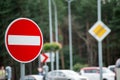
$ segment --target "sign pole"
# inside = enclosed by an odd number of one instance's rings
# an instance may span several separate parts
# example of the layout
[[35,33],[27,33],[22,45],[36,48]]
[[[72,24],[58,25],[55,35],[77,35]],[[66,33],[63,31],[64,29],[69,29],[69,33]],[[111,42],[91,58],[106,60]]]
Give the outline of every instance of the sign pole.
[[102,42],[100,40],[98,43],[98,49],[99,57],[99,61],[100,73],[100,80],[102,80],[102,65],[103,67],[102,60]]
[[38,67],[40,67],[41,60],[41,56],[39,54],[38,63]]
[[102,21],[101,20],[101,0],[98,0],[97,3],[98,4],[97,6],[98,10],[97,8],[98,12],[98,20]]
[[68,17],[69,29],[69,48],[70,60],[70,68],[72,71],[73,67],[73,56],[72,51],[73,53],[72,48],[72,30],[71,17],[71,4],[72,0],[67,0],[68,2]]
[[[57,43],[58,41],[58,26],[57,13],[57,8],[56,4],[54,0],[52,0],[54,8],[55,21],[55,35],[56,39],[55,37],[56,41]],[[59,53],[60,52],[56,51],[56,70],[60,69],[59,68]]]
[[[51,4],[51,0],[48,0],[49,13],[49,23],[50,35],[50,43],[54,42],[53,41],[52,28],[52,15]],[[51,71],[54,70],[54,64],[51,60]],[[51,55],[52,57],[52,53],[51,51]]]
[[111,30],[101,21],[101,0],[97,0],[97,8],[98,12],[97,10],[98,14],[98,20],[89,31],[90,34],[97,39],[98,43],[98,53],[99,61],[100,75],[100,80],[102,80],[103,79],[102,70],[103,65],[102,60],[102,40],[109,34]]
[[21,80],[24,80],[25,72],[25,64],[24,63],[20,63],[21,73]]
[[[43,42],[43,36],[41,31],[39,27],[33,20],[26,18],[19,18],[17,19],[16,19],[9,24],[5,34],[5,45],[8,52],[13,59],[19,62],[20,62],[21,76],[20,75],[21,80],[24,80],[25,72],[25,63],[31,62],[32,61],[36,59],[39,55],[41,50],[42,50]],[[27,27],[25,26],[29,26],[29,28]]]
[[[100,73],[100,80],[102,80],[102,65],[103,67],[102,62],[102,41],[99,41],[98,44],[98,48],[99,60]],[[101,0],[96,1],[98,2],[98,21],[101,21]]]

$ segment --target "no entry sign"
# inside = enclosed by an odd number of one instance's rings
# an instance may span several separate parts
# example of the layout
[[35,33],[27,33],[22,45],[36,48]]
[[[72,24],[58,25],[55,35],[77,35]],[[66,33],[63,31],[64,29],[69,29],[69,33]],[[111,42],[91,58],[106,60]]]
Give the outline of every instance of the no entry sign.
[[43,36],[41,31],[38,25],[33,21],[27,18],[19,18],[10,23],[6,31],[5,36],[5,44],[8,52],[11,56],[14,59],[19,62],[26,63],[30,62],[37,58],[40,53],[41,50],[43,45]]

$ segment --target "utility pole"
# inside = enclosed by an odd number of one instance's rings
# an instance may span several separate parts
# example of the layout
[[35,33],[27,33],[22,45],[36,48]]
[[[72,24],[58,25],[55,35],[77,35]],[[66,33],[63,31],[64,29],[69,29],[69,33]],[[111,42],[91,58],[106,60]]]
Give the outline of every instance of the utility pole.
[[72,47],[72,31],[71,26],[72,28],[71,15],[71,2],[74,0],[67,0],[68,4],[68,17],[69,29],[69,48],[70,60],[70,68],[72,71],[73,67],[73,60]]
[[[54,13],[55,17],[54,15],[55,19],[55,37],[57,43],[58,41],[58,25],[57,12],[57,8],[56,4],[54,0],[52,0],[54,8]],[[59,53],[60,52],[56,51],[56,68],[58,71],[59,67]]]
[[[48,0],[49,7],[48,5],[49,11],[49,23],[50,35],[50,43],[54,42],[53,41],[52,28],[52,17],[51,4],[51,0]],[[52,50],[50,53],[51,66],[51,70],[54,70],[54,65],[52,57]]]

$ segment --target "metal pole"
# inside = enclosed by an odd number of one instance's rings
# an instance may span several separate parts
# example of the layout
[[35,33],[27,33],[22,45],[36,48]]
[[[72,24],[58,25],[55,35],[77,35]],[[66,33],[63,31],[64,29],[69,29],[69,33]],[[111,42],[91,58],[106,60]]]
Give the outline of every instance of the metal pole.
[[[50,43],[54,42],[53,41],[52,28],[52,17],[51,4],[51,0],[48,0],[49,6],[48,5],[49,11],[49,22],[50,34]],[[51,57],[50,61],[51,59],[51,70],[53,70],[54,69],[54,65]],[[52,52],[50,53],[51,55],[52,57]]]
[[71,21],[71,1],[73,0],[67,0],[68,2],[68,14],[69,26],[69,47],[70,59],[70,68],[72,71],[73,67],[73,62],[72,49],[72,35],[71,24],[72,26]]
[[101,20],[101,0],[99,0],[97,1],[98,7],[97,6],[98,10],[97,8],[98,11],[98,20],[102,21]]
[[56,51],[56,70],[59,70],[59,53],[60,52]]
[[[56,4],[54,0],[52,0],[54,8],[55,21],[55,32],[56,42],[58,42],[58,24],[57,13],[57,9]],[[56,67],[57,71],[59,68],[59,53],[60,52],[56,51]]]
[[103,76],[102,78],[102,65],[103,67],[102,60],[102,42],[98,42],[98,48],[99,52],[98,50],[99,54],[99,61],[100,73],[100,80],[102,80]]
[[41,61],[41,55],[40,53],[38,60],[38,67],[40,67]]
[[20,63],[21,71],[21,80],[24,80],[25,72],[25,64],[24,63]]
[[[98,47],[99,57],[99,61],[100,73],[100,80],[102,80],[103,76],[102,75],[102,65],[103,67],[102,60],[102,42],[98,42]],[[101,21],[101,0],[99,0],[97,1],[98,7],[97,6],[98,9],[98,21]]]

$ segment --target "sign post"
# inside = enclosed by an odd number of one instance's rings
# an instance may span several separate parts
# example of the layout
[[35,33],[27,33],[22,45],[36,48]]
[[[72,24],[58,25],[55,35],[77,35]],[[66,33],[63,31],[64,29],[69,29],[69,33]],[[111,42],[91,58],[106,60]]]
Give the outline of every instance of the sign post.
[[102,80],[102,68],[103,64],[102,63],[102,40],[109,34],[111,30],[101,21],[97,21],[92,27],[89,31],[90,34],[96,39],[97,39],[98,43],[98,47],[99,59],[100,75],[100,80]]
[[99,59],[100,75],[100,80],[102,80],[102,65],[103,67],[102,60],[102,40],[109,34],[111,30],[101,21],[97,21],[89,31],[90,34],[97,39],[98,43],[98,47]]
[[20,66],[21,70],[20,68],[21,72],[21,79],[19,80],[24,80],[25,72],[25,64],[24,63],[20,63]]
[[103,58],[102,60],[102,42],[98,42],[98,50],[99,56],[98,54],[99,58],[99,62],[100,72],[100,80],[102,80],[103,79],[102,72],[103,63],[102,62]]
[[17,18],[19,19],[15,19],[13,22],[12,21],[9,25],[6,31],[5,36],[5,45],[8,52],[13,59],[21,63],[21,74],[22,80],[24,80],[23,77],[25,72],[23,71],[25,71],[24,67],[25,69],[25,64],[23,63],[27,63],[32,61],[38,57],[42,48],[43,44],[43,36],[41,31],[38,25],[33,21],[27,18]]
[[103,67],[102,60],[102,40],[110,33],[110,29],[103,23],[101,21],[101,0],[97,0],[97,8],[98,12],[97,10],[98,14],[98,21],[89,31],[90,34],[98,40],[98,46],[99,60],[100,74],[100,80],[102,80],[102,65]]
[[[102,60],[102,42],[100,41],[98,41],[98,49],[99,57],[99,61],[100,73],[100,80],[102,80],[103,76],[102,75],[102,65],[103,67]],[[97,6],[98,10],[97,8],[98,12],[98,21],[101,21],[101,0],[97,0]]]

